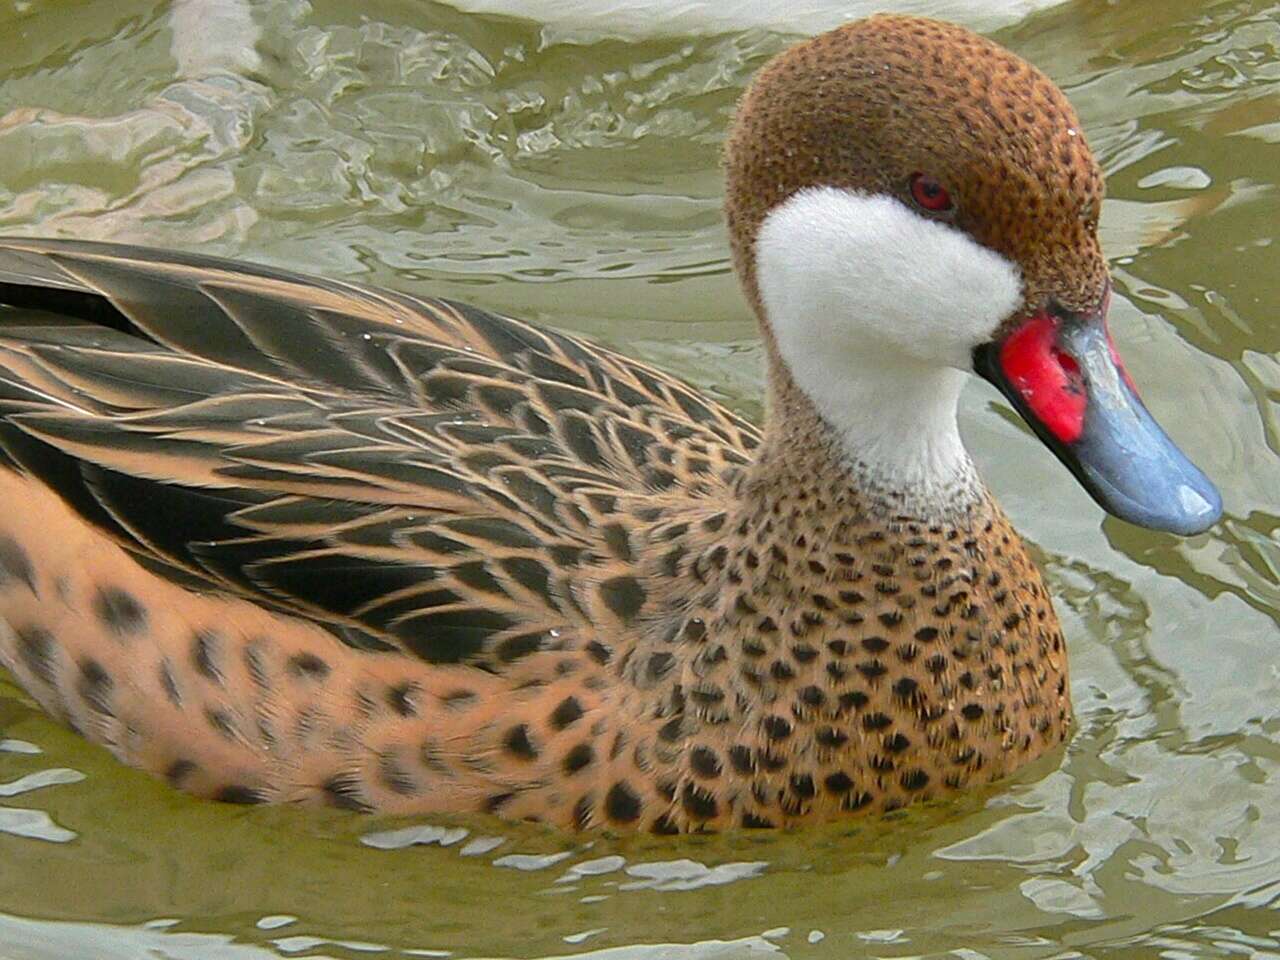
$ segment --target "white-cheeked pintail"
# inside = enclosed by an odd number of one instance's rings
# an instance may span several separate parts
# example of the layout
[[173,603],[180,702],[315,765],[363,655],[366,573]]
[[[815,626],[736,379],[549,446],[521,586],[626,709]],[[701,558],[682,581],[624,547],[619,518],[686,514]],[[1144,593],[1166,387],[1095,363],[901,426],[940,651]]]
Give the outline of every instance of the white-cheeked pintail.
[[563,825],[665,832],[786,825],[894,808],[1001,778],[1063,741],[1070,725],[1066,646],[1045,583],[967,455],[956,428],[956,399],[969,373],[989,378],[1107,511],[1148,527],[1188,535],[1212,525],[1222,509],[1214,487],[1172,444],[1144,409],[1106,331],[1109,277],[1096,232],[1104,181],[1066,97],[1039,71],[983,37],[938,21],[881,15],[798,44],[763,69],[744,97],[726,149],[727,215],[735,266],[760,324],[768,362],[767,418],[760,430],[668,375],[590,343],[466,306],[196,255],[89,242],[11,238],[0,249],[0,537],[0,662],[43,707],[129,763],[196,794],[239,803],[313,801],[388,812],[481,811]]

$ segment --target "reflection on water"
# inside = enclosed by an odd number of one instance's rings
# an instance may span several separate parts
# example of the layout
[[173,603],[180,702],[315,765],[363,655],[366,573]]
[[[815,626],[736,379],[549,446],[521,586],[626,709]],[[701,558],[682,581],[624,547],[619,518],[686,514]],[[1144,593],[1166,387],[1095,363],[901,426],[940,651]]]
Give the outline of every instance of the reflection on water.
[[[586,958],[1224,956],[1280,953],[1280,804],[1275,803],[1280,747],[1280,514],[1280,308],[1273,247],[1280,214],[1280,6],[1266,0],[1073,0],[998,34],[1068,88],[1110,177],[1102,228],[1117,286],[1112,327],[1150,407],[1222,487],[1230,515],[1212,532],[1183,542],[1109,521],[982,387],[965,397],[964,430],[994,489],[1040,551],[1070,639],[1078,729],[1070,745],[1001,789],[893,817],[786,834],[668,839],[559,836],[499,822],[378,820],[330,811],[237,808],[194,802],[120,766],[39,714],[16,688],[0,682],[0,956],[20,958],[145,957],[573,956]],[[0,10],[0,230],[138,241],[217,252],[465,299],[586,333],[677,372],[741,409],[758,413],[759,357],[752,324],[730,277],[720,216],[717,153],[733,105],[750,73],[787,40],[763,30],[569,42],[529,21],[478,17],[432,3],[280,0],[274,3],[20,0]]]

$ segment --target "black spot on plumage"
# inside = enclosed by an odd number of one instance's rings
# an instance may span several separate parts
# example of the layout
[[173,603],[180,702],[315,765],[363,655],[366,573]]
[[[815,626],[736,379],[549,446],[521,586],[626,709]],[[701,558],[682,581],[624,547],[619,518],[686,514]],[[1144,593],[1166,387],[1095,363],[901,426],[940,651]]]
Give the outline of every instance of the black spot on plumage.
[[237,739],[237,734],[234,722],[230,713],[223,708],[207,707],[204,712],[206,721],[224,738],[233,741]]
[[791,653],[797,662],[801,664],[806,664],[811,662],[818,656],[819,652],[816,648],[808,644],[797,644],[792,646]]
[[664,555],[661,562],[663,575],[669,578],[674,578],[679,576],[682,562],[687,553],[687,549],[681,545],[677,545]]
[[718,812],[718,806],[714,797],[711,793],[692,783],[686,783],[683,790],[681,800],[683,808],[693,819],[706,820],[714,818]]
[[565,756],[563,763],[564,772],[569,775],[575,774],[589,765],[593,762],[595,755],[593,748],[589,744],[583,743],[574,746]]
[[677,485],[679,479],[676,474],[668,470],[654,467],[649,469],[644,472],[643,478],[646,485],[656,492],[666,491]]
[[705,746],[697,746],[690,753],[690,766],[698,776],[709,779],[718,777],[722,770],[722,765],[714,750]]
[[820,708],[825,702],[825,695],[823,691],[815,685],[811,685],[803,688],[799,691],[798,699],[804,706],[812,708]]
[[854,784],[852,779],[843,771],[837,771],[828,775],[824,781],[824,786],[827,791],[834,794],[844,794],[851,790]]
[[663,742],[672,743],[679,741],[685,736],[685,724],[683,714],[679,714],[666,722],[658,731],[658,736]]
[[595,797],[593,793],[586,793],[576,802],[573,811],[573,820],[575,828],[579,830],[586,830],[592,825],[594,817]]
[[266,796],[261,790],[243,785],[230,784],[220,788],[213,796],[214,800],[225,803],[249,805],[266,803]]
[[717,532],[724,526],[727,516],[724,512],[720,512],[704,519],[701,523],[702,528],[707,531],[712,533]]
[[403,796],[412,796],[418,792],[418,784],[414,778],[393,754],[385,752],[378,756],[378,779],[390,792]]
[[631,823],[639,818],[641,810],[641,799],[625,781],[619,781],[612,786],[605,797],[605,808],[607,816],[612,820],[619,823]]
[[974,703],[965,704],[961,709],[962,714],[967,720],[974,721],[981,719],[985,712],[984,708],[980,704]]
[[220,638],[213,631],[201,629],[194,632],[192,643],[192,661],[198,673],[207,679],[218,684],[222,684],[224,679],[219,662],[220,648]]
[[932,642],[937,639],[939,632],[937,628],[932,626],[926,626],[918,629],[914,635],[915,639],[920,642]]
[[140,632],[146,628],[148,618],[146,610],[139,601],[126,591],[115,587],[101,587],[97,592],[94,602],[94,611],[99,620],[115,635],[122,638]]
[[705,639],[707,631],[705,622],[700,618],[695,617],[689,619],[684,626],[681,635],[684,642],[695,643],[700,643]]
[[746,775],[754,772],[755,766],[751,749],[743,745],[735,745],[729,749],[728,754],[731,765],[737,773]]
[[504,736],[503,745],[508,752],[522,760],[532,760],[537,758],[539,752],[530,738],[528,725],[521,723],[510,728]]
[[335,774],[327,779],[321,786],[325,802],[336,808],[361,812],[370,812],[372,808],[365,798],[358,778],[349,774]]
[[742,827],[748,829],[771,829],[775,827],[774,822],[765,817],[759,815],[748,811],[743,814],[741,821]]
[[649,680],[655,682],[661,680],[670,672],[674,665],[674,656],[667,652],[658,652],[649,657],[646,664],[646,673]]
[[892,726],[892,718],[882,713],[876,712],[865,715],[862,720],[863,728],[869,731],[876,731],[885,729]]
[[696,703],[703,706],[709,706],[720,703],[725,699],[725,693],[721,688],[711,685],[694,687],[690,692],[690,697]]
[[488,796],[482,805],[482,809],[485,813],[492,814],[496,814],[516,796],[513,792],[502,792]]
[[242,655],[246,669],[253,683],[259,688],[264,690],[270,688],[270,680],[266,660],[262,650],[263,641],[259,639],[251,642],[244,647]]
[[832,727],[823,727],[818,730],[815,735],[815,739],[820,746],[830,749],[837,748],[844,745],[849,739],[847,734],[842,731]]
[[868,652],[874,654],[878,654],[884,651],[890,646],[889,641],[882,637],[876,636],[870,636],[863,639],[861,642],[862,647]]
[[558,704],[552,713],[550,719],[553,726],[559,730],[565,729],[583,716],[584,710],[575,696],[568,696]]
[[899,753],[910,747],[911,741],[906,736],[898,731],[884,741],[884,749],[894,753]]
[[606,547],[612,555],[623,561],[631,561],[634,557],[629,533],[622,525],[614,523],[604,525],[600,530]]
[[628,576],[619,576],[603,582],[599,587],[600,595],[609,609],[623,621],[630,621],[638,615],[646,600],[646,593],[636,578]]
[[857,665],[857,670],[861,673],[869,680],[875,680],[887,673],[887,669],[879,660],[863,661]]
[[902,677],[893,684],[893,691],[896,697],[903,699],[909,699],[915,694],[918,688],[917,681],[909,677]]
[[798,798],[804,800],[811,799],[816,793],[816,789],[812,776],[807,774],[791,775],[789,782],[791,790]]
[[57,672],[57,648],[53,635],[47,630],[39,626],[31,625],[15,631],[18,654],[23,664],[35,677],[48,686],[52,687],[56,686]]
[[840,695],[839,700],[840,712],[844,713],[850,710],[859,710],[869,702],[869,698],[867,694],[862,691],[854,690]]
[[418,684],[411,682],[404,682],[387,688],[386,697],[387,703],[396,714],[403,717],[412,717],[417,715],[417,698],[420,692]]
[[26,551],[15,539],[9,536],[0,536],[0,588],[15,582],[21,582],[34,592],[36,591],[34,568]]
[[792,727],[789,721],[781,717],[772,715],[767,717],[762,721],[762,725],[767,736],[772,740],[782,740],[788,738],[792,732]]
[[929,782],[929,776],[925,771],[918,769],[914,769],[904,773],[901,778],[900,782],[904,789],[911,791],[918,791],[924,788]]
[[197,770],[197,766],[194,762],[187,759],[178,759],[170,764],[166,769],[164,776],[168,783],[175,788],[180,788],[186,779]]
[[612,653],[611,649],[601,642],[594,640],[587,644],[585,650],[590,657],[599,664],[603,665],[608,663],[612,657]]
[[166,696],[173,706],[181,708],[183,702],[171,662],[166,658],[161,660],[159,667],[159,678],[161,686]]
[[101,663],[93,659],[85,659],[80,662],[79,667],[80,676],[77,685],[77,691],[88,706],[94,711],[108,717],[114,716],[111,697],[114,682]]

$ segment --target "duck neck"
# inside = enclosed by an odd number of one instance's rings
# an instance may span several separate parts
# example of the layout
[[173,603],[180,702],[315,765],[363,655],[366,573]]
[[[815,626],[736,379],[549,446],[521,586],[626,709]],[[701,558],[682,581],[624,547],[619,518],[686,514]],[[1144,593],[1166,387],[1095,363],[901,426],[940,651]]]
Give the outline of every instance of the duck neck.
[[830,478],[862,512],[886,518],[908,519],[928,524],[966,523],[988,497],[959,435],[956,413],[965,374],[950,368],[924,365],[902,358],[867,353],[852,367],[844,356],[840,372],[823,370],[819,362],[800,372],[805,383],[797,383],[770,343],[770,372],[766,439],[752,472],[753,488],[789,489],[800,479]]

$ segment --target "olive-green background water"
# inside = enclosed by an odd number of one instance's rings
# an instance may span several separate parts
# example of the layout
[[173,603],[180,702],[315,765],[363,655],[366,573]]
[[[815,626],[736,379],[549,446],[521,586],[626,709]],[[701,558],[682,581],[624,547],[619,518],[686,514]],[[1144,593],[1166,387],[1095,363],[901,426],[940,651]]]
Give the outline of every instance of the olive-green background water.
[[[1228,516],[1212,533],[1184,541],[1108,521],[983,385],[967,392],[962,426],[988,479],[1043,559],[1069,635],[1079,727],[1069,747],[1005,789],[895,819],[769,836],[579,841],[492,822],[414,824],[327,811],[243,808],[195,802],[127,769],[46,719],[0,677],[0,958],[215,958],[411,956],[660,958],[1280,956],[1280,422],[1280,4],[1263,0],[1072,0],[995,34],[1066,87],[1111,178],[1102,228],[1118,285],[1112,327],[1152,410],[1223,488]],[[730,109],[752,71],[788,41],[770,33],[564,43],[524,21],[470,17],[428,2],[190,0],[171,9],[153,0],[0,1],[0,231],[133,240],[220,253],[456,297],[585,333],[671,369],[750,414],[757,414],[761,355],[726,261],[716,157]]]

